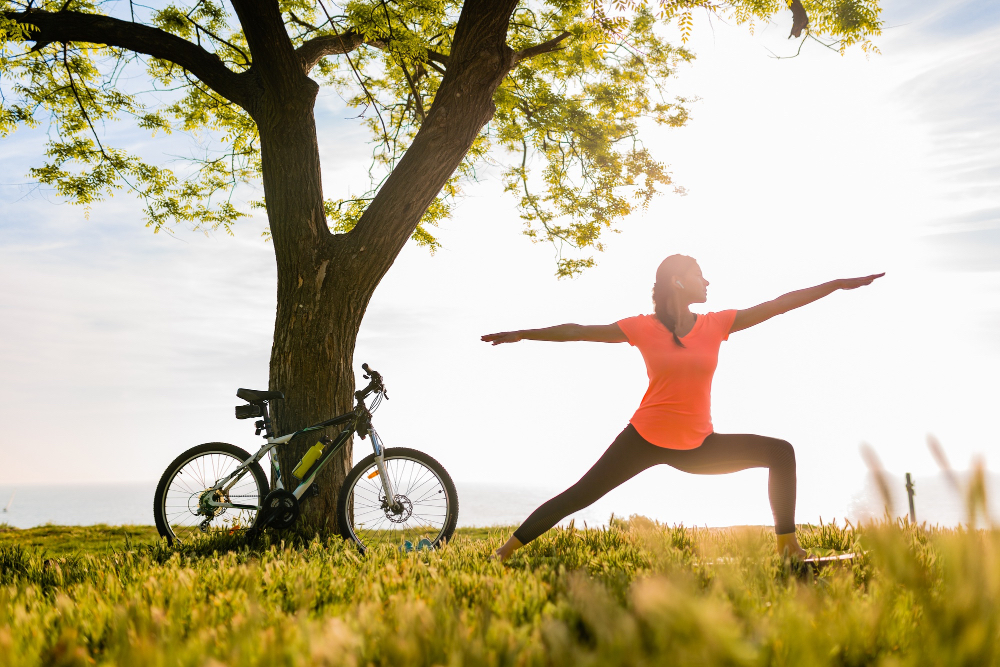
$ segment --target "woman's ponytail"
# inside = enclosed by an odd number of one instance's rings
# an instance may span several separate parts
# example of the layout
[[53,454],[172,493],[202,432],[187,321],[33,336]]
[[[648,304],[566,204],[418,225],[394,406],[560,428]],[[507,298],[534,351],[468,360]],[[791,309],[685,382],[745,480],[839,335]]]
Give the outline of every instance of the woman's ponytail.
[[673,255],[666,258],[659,266],[656,273],[656,281],[653,287],[653,293],[654,311],[657,318],[671,333],[676,345],[683,348],[685,346],[676,333],[681,308],[679,302],[675,297],[675,291],[670,282],[671,276],[685,273],[695,259],[684,255]]

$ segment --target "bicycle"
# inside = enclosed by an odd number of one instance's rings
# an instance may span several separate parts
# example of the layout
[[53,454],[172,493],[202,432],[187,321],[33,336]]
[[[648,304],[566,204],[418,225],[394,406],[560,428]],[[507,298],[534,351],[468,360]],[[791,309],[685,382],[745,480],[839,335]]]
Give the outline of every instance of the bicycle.
[[[285,435],[274,437],[268,407],[269,401],[285,399],[281,392],[238,389],[237,396],[247,402],[235,408],[236,419],[262,418],[255,422],[256,435],[264,434],[265,444],[253,455],[234,445],[216,442],[198,445],[178,456],[162,474],[154,496],[154,516],[157,530],[171,545],[200,532],[248,530],[251,536],[268,527],[282,529],[291,527],[300,516],[300,505],[306,494],[317,495],[316,476],[355,432],[363,439],[370,436],[373,452],[350,470],[338,497],[337,522],[341,536],[354,542],[362,553],[381,544],[395,544],[409,550],[414,544],[434,548],[451,538],[457,524],[458,498],[452,479],[438,461],[422,452],[407,448],[385,448],[371,423],[372,412],[388,397],[381,374],[362,364],[369,385],[355,392],[356,405],[352,411]],[[300,482],[293,490],[285,489],[282,472],[274,450],[299,435],[338,425],[345,427],[336,438],[322,437],[303,457],[290,474]],[[274,488],[270,490],[260,461],[268,455]],[[370,408],[364,403],[371,394],[375,395]]]

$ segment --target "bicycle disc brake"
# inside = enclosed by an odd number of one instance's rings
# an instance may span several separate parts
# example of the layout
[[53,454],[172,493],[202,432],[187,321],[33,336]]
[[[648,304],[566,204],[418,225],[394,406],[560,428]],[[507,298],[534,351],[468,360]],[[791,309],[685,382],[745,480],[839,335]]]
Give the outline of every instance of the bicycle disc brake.
[[276,489],[267,494],[263,502],[262,513],[262,525],[278,529],[286,529],[293,525],[299,516],[300,510],[298,499],[290,492],[284,489]]
[[382,509],[386,517],[393,523],[402,523],[408,520],[413,513],[413,505],[409,498],[404,495],[398,494],[394,497],[395,503],[390,505],[385,497],[381,497],[382,505]]

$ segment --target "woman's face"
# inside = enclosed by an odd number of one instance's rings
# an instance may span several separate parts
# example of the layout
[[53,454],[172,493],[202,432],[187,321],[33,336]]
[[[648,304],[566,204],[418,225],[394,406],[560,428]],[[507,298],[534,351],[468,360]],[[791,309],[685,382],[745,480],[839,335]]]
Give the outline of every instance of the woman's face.
[[707,301],[707,288],[710,283],[703,275],[701,269],[696,262],[692,262],[690,268],[683,273],[674,277],[674,286],[678,289],[679,293],[687,303],[703,303]]

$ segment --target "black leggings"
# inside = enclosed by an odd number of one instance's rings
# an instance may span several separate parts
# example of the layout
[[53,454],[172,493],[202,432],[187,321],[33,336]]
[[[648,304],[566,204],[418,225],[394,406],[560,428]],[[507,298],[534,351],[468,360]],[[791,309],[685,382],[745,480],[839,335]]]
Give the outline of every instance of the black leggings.
[[689,450],[674,450],[653,445],[641,437],[630,423],[595,464],[578,482],[562,493],[546,502],[533,512],[513,534],[523,544],[527,544],[551,528],[563,518],[590,505],[610,491],[644,470],[658,464],[667,464],[682,471],[698,474],[724,474],[757,467],[769,467],[768,493],[777,535],[795,532],[794,515],[796,496],[796,467],[793,447],[784,440],[749,434],[710,434],[699,447]]

